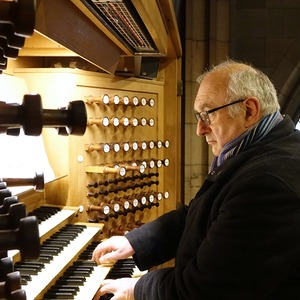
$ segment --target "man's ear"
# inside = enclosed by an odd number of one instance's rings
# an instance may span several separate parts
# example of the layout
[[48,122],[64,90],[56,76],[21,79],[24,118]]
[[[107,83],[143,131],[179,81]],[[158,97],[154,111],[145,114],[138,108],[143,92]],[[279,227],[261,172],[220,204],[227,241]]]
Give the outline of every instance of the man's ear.
[[245,127],[247,128],[258,122],[260,119],[260,103],[258,99],[254,97],[249,97],[251,98],[247,98],[244,102],[245,110]]

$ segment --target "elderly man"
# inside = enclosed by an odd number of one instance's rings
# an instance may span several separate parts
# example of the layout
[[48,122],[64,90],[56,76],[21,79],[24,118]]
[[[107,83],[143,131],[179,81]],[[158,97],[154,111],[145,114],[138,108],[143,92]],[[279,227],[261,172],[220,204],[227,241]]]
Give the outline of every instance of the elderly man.
[[194,299],[240,300],[279,299],[291,300],[300,299],[300,134],[289,117],[280,115],[276,92],[268,77],[258,70],[248,65],[232,61],[226,61],[203,74],[199,79],[200,86],[194,103],[195,115],[198,121],[197,135],[205,138],[215,156],[205,182],[189,205],[170,212],[143,226],[130,232],[123,237],[114,237],[98,245],[93,254],[93,259],[99,263],[111,261],[133,255],[136,263],[140,269],[147,269],[175,257],[175,267],[151,271],[139,279],[105,280],[99,290],[99,295],[114,293],[113,299],[159,300]]

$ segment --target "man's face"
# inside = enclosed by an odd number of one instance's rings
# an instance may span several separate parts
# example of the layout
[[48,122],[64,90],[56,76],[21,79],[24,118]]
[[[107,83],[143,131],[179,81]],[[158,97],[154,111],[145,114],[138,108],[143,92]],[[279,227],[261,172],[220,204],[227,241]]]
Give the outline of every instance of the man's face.
[[[208,126],[203,121],[198,121],[197,128],[197,135],[205,137],[208,144],[212,147],[212,151],[215,156],[219,156],[222,149],[225,144],[242,134],[246,129],[245,121],[246,117],[245,111],[244,109],[234,117],[229,116],[229,108],[226,107],[210,114],[209,113],[210,123]],[[197,112],[206,111],[226,104],[229,102],[225,102],[226,96],[226,81],[225,77],[217,73],[208,75],[202,82],[199,88],[194,105],[194,110]],[[243,103],[233,104],[236,105],[243,105]]]

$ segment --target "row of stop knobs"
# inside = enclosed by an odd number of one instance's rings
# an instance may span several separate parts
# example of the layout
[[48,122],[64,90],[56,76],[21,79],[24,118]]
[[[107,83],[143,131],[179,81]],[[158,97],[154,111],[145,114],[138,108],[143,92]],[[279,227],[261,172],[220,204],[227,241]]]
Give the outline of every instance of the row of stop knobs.
[[156,172],[151,172],[149,173],[145,173],[137,175],[121,177],[106,180],[96,181],[91,181],[87,182],[86,186],[89,188],[95,187],[94,188],[102,187],[106,187],[110,185],[117,185],[121,183],[128,183],[133,182],[137,180],[149,179],[152,177],[158,177],[160,173]]
[[88,192],[87,195],[88,197],[92,197],[97,198],[100,196],[107,196],[110,194],[116,194],[123,191],[124,192],[126,192],[130,190],[142,189],[145,187],[150,187],[153,185],[158,185],[160,181],[156,180],[152,180],[148,182],[134,183],[136,184],[134,184],[122,186],[112,187],[108,189],[103,190],[103,189],[96,192]]
[[162,147],[169,148],[170,144],[169,140],[161,141],[162,140],[153,141],[155,140],[151,140],[147,141],[140,141],[124,142],[116,143],[118,142],[108,143],[95,143],[85,144],[85,150],[88,152],[97,151],[101,151],[105,153],[113,152],[117,153],[120,151],[128,152],[130,150],[136,151],[140,149],[141,150],[147,150],[147,149],[151,150],[155,148],[156,147],[157,149],[161,149]]
[[138,228],[144,224],[141,220],[132,220],[125,224],[120,224],[118,225],[114,224],[111,228],[107,230],[107,234],[108,236],[121,235],[125,235],[127,232],[136,228]]
[[109,94],[105,94],[101,96],[95,96],[89,95],[91,96],[85,96],[84,98],[87,104],[94,104],[92,103],[107,105],[113,104],[114,105],[135,106],[147,106],[154,107],[156,101],[152,98],[147,99],[144,97],[138,98],[140,97],[135,96],[131,97],[127,96],[121,97],[117,95],[111,96],[107,95]]
[[109,117],[105,116],[103,117],[98,117],[100,118],[94,117],[89,117],[87,120],[87,125],[90,126],[94,125],[108,127],[109,125],[113,125],[115,127],[120,127],[118,126],[126,127],[131,126],[135,127],[140,126],[148,126],[152,127],[155,125],[155,121],[152,117],[148,119],[144,117],[140,118],[132,117],[133,118],[123,117],[122,118],[116,117]]
[[95,212],[99,213],[97,218],[99,222],[101,220],[106,221],[110,218],[117,218],[121,215],[125,215],[125,216],[129,213],[134,213],[137,211],[142,211],[147,208],[150,208],[154,206],[159,206],[159,202],[163,199],[169,198],[169,192],[167,191],[163,193],[154,191],[150,191],[146,193],[135,194],[128,196],[123,197],[125,198],[117,198],[110,200],[101,202],[99,205],[89,205],[86,212]]

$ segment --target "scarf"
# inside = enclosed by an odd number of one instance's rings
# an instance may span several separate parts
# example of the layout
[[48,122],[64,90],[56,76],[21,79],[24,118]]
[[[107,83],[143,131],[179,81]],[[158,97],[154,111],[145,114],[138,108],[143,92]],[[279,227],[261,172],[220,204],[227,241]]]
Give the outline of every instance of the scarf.
[[215,156],[210,167],[209,173],[217,167],[223,164],[224,161],[232,157],[245,150],[248,146],[253,144],[259,141],[267,135],[283,118],[279,111],[275,111],[277,112],[270,114],[266,116],[253,126],[246,130],[246,131],[236,138],[224,145],[219,156]]

